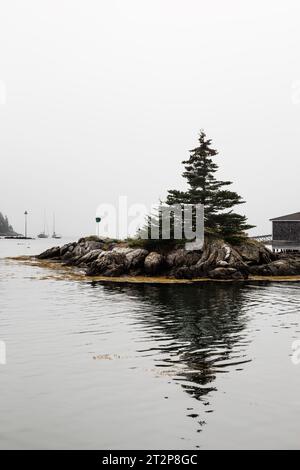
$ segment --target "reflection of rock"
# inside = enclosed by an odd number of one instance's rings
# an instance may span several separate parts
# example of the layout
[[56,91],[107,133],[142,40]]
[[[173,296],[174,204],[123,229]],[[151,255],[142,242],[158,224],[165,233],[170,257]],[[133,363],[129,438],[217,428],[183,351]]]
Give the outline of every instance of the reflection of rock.
[[69,265],[77,266],[85,270],[88,275],[118,276],[127,275],[132,276],[139,275],[154,276],[161,275],[175,278],[188,279],[206,277],[218,280],[239,280],[247,278],[249,274],[289,276],[300,273],[300,255],[282,255],[274,254],[261,243],[248,239],[239,245],[233,246],[219,239],[206,239],[202,251],[186,251],[182,246],[159,249],[149,252],[143,248],[130,247],[127,243],[110,240],[103,240],[96,237],[81,238],[78,242],[69,243],[61,247],[52,248],[39,255],[39,259],[54,259]]

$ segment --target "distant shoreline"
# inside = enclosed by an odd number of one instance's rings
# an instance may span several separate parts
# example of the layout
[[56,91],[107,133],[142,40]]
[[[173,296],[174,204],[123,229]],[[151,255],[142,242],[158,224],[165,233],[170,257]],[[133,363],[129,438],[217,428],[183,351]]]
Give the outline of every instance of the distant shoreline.
[[0,239],[9,239],[26,240],[31,240],[35,239],[31,237],[26,237],[22,235],[12,235],[8,234],[6,235],[0,234]]

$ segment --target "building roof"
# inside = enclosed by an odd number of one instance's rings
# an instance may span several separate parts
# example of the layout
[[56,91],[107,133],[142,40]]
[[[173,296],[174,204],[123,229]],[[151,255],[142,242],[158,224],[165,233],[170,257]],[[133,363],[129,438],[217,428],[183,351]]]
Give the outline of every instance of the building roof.
[[279,217],[271,219],[269,220],[274,221],[299,221],[300,223],[300,212],[296,212],[298,213],[295,213]]

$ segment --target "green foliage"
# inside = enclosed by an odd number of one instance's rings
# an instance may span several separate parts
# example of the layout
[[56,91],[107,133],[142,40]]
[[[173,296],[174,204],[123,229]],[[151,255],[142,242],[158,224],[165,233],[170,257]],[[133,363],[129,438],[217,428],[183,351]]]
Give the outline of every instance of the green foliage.
[[121,245],[125,242],[124,241],[113,238],[105,237],[101,237],[101,238],[96,235],[92,235],[84,237],[83,237],[78,240],[78,243],[91,242],[100,242],[101,244],[101,249],[105,251],[108,250],[112,249],[115,245]]
[[83,237],[78,240],[78,243],[88,241],[94,241],[99,242],[97,241],[108,243],[121,243],[121,240],[110,238],[107,237],[101,238],[96,235],[91,235],[89,236]]
[[90,235],[90,236],[83,237],[78,240],[78,244],[79,243],[87,241],[100,241],[100,238],[98,236],[94,235]]
[[128,238],[126,241],[127,245],[131,248],[140,248],[145,249],[150,252],[152,251],[163,252],[167,252],[169,251],[177,245],[179,244],[177,240],[150,239],[134,238]]
[[253,227],[247,223],[247,217],[233,212],[232,208],[245,202],[237,193],[228,189],[232,182],[228,181],[220,181],[216,179],[215,174],[218,169],[218,165],[214,162],[213,158],[217,156],[218,152],[211,148],[211,140],[206,138],[206,135],[202,129],[199,136],[199,145],[191,151],[189,159],[182,162],[185,166],[185,170],[182,176],[187,180],[188,186],[188,191],[169,190],[166,202],[168,205],[181,204],[203,204],[205,212],[205,230],[213,233],[228,240],[237,240],[245,236],[245,231]]

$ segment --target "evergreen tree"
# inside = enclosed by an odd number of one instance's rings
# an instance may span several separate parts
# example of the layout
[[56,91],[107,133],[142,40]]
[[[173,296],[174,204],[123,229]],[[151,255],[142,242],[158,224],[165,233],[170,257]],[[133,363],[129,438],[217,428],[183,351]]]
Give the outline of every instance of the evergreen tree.
[[168,205],[179,204],[203,204],[205,212],[205,227],[208,232],[213,232],[225,238],[232,238],[241,236],[245,230],[252,228],[254,226],[248,225],[246,216],[240,215],[233,212],[232,208],[245,202],[236,192],[226,189],[233,183],[229,181],[220,181],[216,179],[215,174],[218,169],[218,165],[214,162],[213,158],[217,156],[218,152],[211,148],[211,140],[206,138],[206,135],[202,129],[199,136],[199,145],[191,151],[189,159],[182,162],[185,166],[185,170],[183,176],[187,181],[189,187],[187,191],[169,190],[166,202]]
[[4,217],[2,213],[0,211],[0,234],[4,234],[5,235],[13,232],[13,228],[12,227],[9,223],[7,216]]

